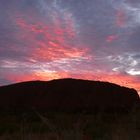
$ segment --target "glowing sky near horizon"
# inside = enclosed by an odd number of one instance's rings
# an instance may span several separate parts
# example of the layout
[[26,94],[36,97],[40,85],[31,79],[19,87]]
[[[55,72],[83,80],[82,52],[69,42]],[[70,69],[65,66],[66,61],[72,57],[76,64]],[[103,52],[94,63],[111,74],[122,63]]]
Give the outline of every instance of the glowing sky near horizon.
[[140,92],[140,4],[139,0],[63,0],[14,0],[10,1],[2,0],[0,2],[0,85],[4,85],[22,81],[33,80],[47,80],[72,77],[73,78],[107,81],[133,88]]

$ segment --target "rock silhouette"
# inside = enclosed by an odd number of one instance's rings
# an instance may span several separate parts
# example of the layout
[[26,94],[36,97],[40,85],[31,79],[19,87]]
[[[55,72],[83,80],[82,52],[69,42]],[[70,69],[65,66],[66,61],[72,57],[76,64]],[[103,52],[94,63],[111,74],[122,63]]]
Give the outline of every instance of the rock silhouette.
[[36,110],[49,111],[87,111],[92,112],[105,111],[114,112],[119,111],[123,112],[126,111],[130,111],[134,106],[139,105],[140,102],[139,97],[136,90],[120,86],[112,83],[96,81],[83,80],[77,79],[72,79],[68,78],[66,79],[61,79],[49,81],[35,81],[23,82],[6,86],[4,86],[0,87],[0,109],[6,111],[22,111],[36,109]]

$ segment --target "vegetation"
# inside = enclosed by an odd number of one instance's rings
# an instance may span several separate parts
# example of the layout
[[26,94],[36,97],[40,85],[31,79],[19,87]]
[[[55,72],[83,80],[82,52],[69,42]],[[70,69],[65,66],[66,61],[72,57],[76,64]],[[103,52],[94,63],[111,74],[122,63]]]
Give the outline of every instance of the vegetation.
[[0,114],[0,140],[139,140],[140,136],[140,119],[139,121],[140,115],[140,111],[136,111],[134,110],[126,114],[106,113],[101,112],[96,114],[86,113],[82,112],[82,113],[51,112],[43,113],[44,112],[39,113],[38,111],[24,113],[18,114],[20,113],[9,113],[5,112]]

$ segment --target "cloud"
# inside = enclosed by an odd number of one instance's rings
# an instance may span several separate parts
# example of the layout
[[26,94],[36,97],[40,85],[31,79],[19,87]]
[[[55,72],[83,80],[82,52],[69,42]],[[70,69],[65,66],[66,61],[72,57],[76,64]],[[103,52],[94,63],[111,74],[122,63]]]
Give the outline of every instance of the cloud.
[[139,0],[110,0],[106,1],[98,0],[75,0],[41,0],[37,1],[31,0],[17,0],[9,1],[1,0],[0,7],[0,52],[0,75],[3,82],[5,83],[27,80],[37,80],[35,79],[48,80],[58,78],[70,77],[97,80],[102,80],[114,82],[123,85],[128,85],[133,87],[140,88],[138,83],[139,79],[139,65],[140,61],[139,52],[139,29],[140,21],[139,22],[140,9]]
[[9,80],[4,78],[0,78],[0,86],[5,85],[11,84],[13,82]]
[[140,75],[140,70],[136,70],[132,68],[133,69],[128,70],[127,73],[131,75]]
[[[56,9],[53,9],[51,15],[51,19],[49,16],[49,22],[50,20],[51,24],[49,24],[42,22],[37,23],[33,21],[31,22],[26,19],[25,19],[22,17],[16,19],[16,23],[19,28],[19,39],[21,40],[25,40],[26,38],[27,43],[31,43],[28,45],[33,45],[29,47],[34,52],[30,52],[34,55],[31,57],[35,57],[41,61],[45,60],[50,61],[54,59],[58,59],[64,57],[82,57],[84,54],[88,48],[82,48],[82,47],[79,43],[78,38],[75,27],[74,21],[70,13],[66,12],[64,13],[56,13],[54,10]],[[63,19],[61,19],[62,14],[63,14]]]
[[118,27],[127,28],[135,28],[139,26],[140,22],[140,6],[138,1],[137,0],[132,2],[131,0],[126,0],[120,1],[120,0],[118,1],[113,1],[112,4],[113,6],[116,10],[117,11],[116,16],[116,25],[117,23]]
[[139,38],[140,34],[140,30],[139,32],[140,27],[138,27],[134,30],[133,31],[130,35],[128,41],[128,43],[129,49],[130,47],[132,52],[136,52],[140,51],[140,47],[139,46],[140,42]]
[[[51,16],[45,14],[45,18],[49,21],[47,23],[43,20],[36,20],[33,15],[30,19],[30,14],[29,16],[24,13],[20,12],[13,16],[12,22],[14,27],[14,31],[16,31],[12,36],[12,44],[8,39],[8,43],[6,47],[1,49],[1,53],[3,53],[3,56],[0,62],[1,66],[1,70],[0,74],[5,76],[11,81],[15,81],[17,82],[27,80],[31,80],[38,79],[47,80],[57,78],[65,77],[69,73],[73,71],[84,62],[88,61],[92,57],[88,54],[89,50],[87,46],[82,46],[78,39],[77,31],[75,25],[74,20],[71,13],[68,11],[63,12],[63,11],[54,6],[53,9],[44,9],[49,11],[44,11],[45,12],[50,12]],[[39,16],[43,16],[41,12]]]

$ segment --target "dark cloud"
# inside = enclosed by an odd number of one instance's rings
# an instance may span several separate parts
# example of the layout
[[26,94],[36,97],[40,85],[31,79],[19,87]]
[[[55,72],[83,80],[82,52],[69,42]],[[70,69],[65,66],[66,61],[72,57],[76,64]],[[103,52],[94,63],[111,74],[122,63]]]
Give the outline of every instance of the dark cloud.
[[129,37],[128,42],[129,48],[132,50],[130,51],[140,52],[140,45],[139,47],[140,43],[140,38],[139,40],[140,32],[140,27],[137,27],[137,28],[133,30],[133,31]]
[[[12,81],[9,80],[7,79],[3,79],[2,78],[0,79],[0,86],[2,86],[2,85],[7,85],[12,83]],[[14,81],[13,82],[14,82]]]

